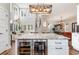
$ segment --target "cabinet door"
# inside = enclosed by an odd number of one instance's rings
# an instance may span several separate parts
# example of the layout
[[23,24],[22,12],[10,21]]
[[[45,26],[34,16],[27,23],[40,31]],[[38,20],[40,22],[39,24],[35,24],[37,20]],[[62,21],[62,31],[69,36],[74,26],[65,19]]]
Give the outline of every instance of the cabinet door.
[[26,28],[25,32],[35,32],[35,21],[36,17],[35,19],[36,15],[29,12],[29,9],[26,10],[25,8],[21,9],[20,10],[20,19],[22,23],[22,24],[26,26]]
[[32,42],[33,41],[24,39],[20,39],[16,42],[18,42],[18,49],[17,53],[20,55],[31,55],[32,53]]
[[[9,32],[10,34],[9,29],[9,23],[8,12],[4,11],[6,10],[0,9],[0,45],[1,49],[0,47],[0,53],[10,48],[10,38],[9,35],[10,37]],[[1,18],[1,16],[2,16],[2,17]]]
[[48,54],[51,55],[62,55],[69,54],[68,41],[67,41],[63,39],[61,41],[56,39],[51,39],[53,40],[48,40]]
[[73,33],[72,36],[72,44],[73,48],[79,51],[79,33]]
[[48,40],[48,55],[53,55],[53,50],[54,52],[53,47],[53,40]]

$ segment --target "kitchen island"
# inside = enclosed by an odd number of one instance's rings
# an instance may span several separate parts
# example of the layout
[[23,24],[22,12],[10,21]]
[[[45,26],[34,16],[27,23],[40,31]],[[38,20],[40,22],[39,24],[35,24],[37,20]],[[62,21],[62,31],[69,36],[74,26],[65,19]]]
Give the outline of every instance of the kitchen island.
[[19,55],[68,55],[69,54],[69,50],[68,41],[69,38],[68,38],[64,36],[52,33],[27,33],[29,34],[24,34],[16,35],[16,54]]

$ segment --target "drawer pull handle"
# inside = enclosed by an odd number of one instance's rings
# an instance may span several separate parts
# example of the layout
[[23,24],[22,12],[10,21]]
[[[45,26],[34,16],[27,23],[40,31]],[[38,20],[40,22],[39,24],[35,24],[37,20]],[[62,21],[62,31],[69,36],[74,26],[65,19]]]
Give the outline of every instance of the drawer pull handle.
[[55,44],[63,44],[60,42],[55,42]]
[[4,34],[2,33],[0,33],[0,34]]
[[61,47],[59,48],[55,48],[58,49],[63,49]]

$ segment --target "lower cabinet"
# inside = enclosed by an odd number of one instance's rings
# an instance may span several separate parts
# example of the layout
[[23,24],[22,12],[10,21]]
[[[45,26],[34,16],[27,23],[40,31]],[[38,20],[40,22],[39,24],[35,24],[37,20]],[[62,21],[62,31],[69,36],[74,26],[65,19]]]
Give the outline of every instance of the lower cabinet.
[[18,39],[17,42],[17,54],[20,55],[68,55],[69,53],[68,40],[66,39]]
[[78,52],[79,50],[79,33],[73,33],[72,36],[72,44],[73,48],[77,50]]
[[18,45],[17,52],[18,55],[47,55],[47,40],[39,39],[19,39],[17,42]]
[[48,55],[68,55],[69,53],[68,40],[66,39],[60,39],[58,40],[54,39],[52,40],[48,40]]

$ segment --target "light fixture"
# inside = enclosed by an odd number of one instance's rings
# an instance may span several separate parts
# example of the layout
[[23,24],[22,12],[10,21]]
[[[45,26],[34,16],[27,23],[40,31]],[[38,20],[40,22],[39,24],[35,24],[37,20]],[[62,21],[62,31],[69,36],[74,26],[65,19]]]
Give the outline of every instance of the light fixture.
[[40,7],[40,12],[42,10]]
[[42,5],[41,4],[39,5],[29,5],[29,9],[31,13],[47,13],[47,14],[52,12],[52,5],[46,5],[48,4],[44,5],[46,4]]
[[37,10],[36,8],[35,12],[39,12],[38,8]]
[[33,7],[31,11],[34,12],[35,12],[36,9],[34,8]]
[[42,11],[47,12],[51,10],[47,8]]

